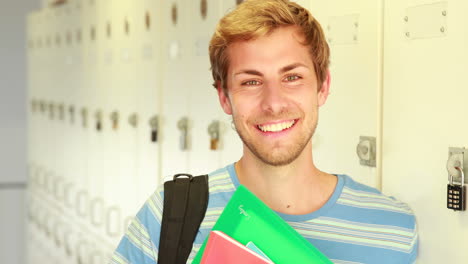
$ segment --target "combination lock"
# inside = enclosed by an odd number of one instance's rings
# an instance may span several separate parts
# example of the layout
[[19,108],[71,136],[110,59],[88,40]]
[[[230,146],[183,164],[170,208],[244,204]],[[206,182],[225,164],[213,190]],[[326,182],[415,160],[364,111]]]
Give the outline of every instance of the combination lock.
[[464,173],[462,169],[458,168],[457,168],[461,173],[461,181],[458,185],[458,183],[454,183],[452,174],[451,176],[450,174],[450,181],[448,185],[447,186],[447,208],[450,209],[457,211],[465,211],[466,187],[465,185],[464,187]]

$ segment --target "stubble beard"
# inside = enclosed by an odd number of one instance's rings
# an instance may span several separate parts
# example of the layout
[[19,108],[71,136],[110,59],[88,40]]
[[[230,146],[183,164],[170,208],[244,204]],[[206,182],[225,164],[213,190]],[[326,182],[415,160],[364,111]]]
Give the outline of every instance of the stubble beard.
[[238,128],[242,125],[237,123],[240,121],[233,115],[233,122],[237,133],[245,146],[253,153],[255,157],[262,161],[264,163],[271,166],[278,167],[288,165],[290,164],[298,158],[304,150],[307,145],[310,141],[315,131],[317,124],[318,115],[315,115],[315,123],[313,117],[310,118],[313,120],[308,120],[308,124],[302,124],[306,129],[305,133],[301,134],[297,140],[290,145],[285,147],[279,148],[272,147],[274,148],[267,147],[258,142],[255,142],[255,139],[249,137],[243,130]]

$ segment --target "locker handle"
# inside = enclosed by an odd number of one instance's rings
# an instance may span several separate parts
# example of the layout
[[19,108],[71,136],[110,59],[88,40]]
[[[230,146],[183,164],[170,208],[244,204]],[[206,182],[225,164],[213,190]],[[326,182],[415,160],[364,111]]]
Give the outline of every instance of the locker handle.
[[[116,230],[112,230],[112,226],[111,228],[112,222],[111,223],[113,214],[117,219],[120,218],[121,214],[121,211],[119,207],[115,206],[108,208],[108,210],[106,216],[106,231],[109,236],[114,237],[119,235],[118,227],[114,229]],[[115,223],[119,223],[118,219]]]
[[[89,259],[89,263],[91,264],[95,264],[102,263],[102,259],[103,259],[102,255],[103,255],[100,251],[96,250],[95,250],[90,254]],[[96,262],[95,263],[95,259],[96,257],[98,261]]]
[[57,177],[56,176],[54,186],[55,184],[54,193],[55,197],[57,201],[59,201],[63,200],[64,192],[63,181],[64,183],[63,177]]
[[67,255],[67,256],[71,257],[73,254],[70,238],[72,235],[73,234],[70,229],[67,229],[65,233],[64,231],[64,237],[63,242],[64,240],[64,248]]
[[79,264],[83,264],[86,262],[82,261],[86,258],[85,257],[82,251],[82,248],[87,245],[87,242],[84,240],[80,240],[76,245],[76,251],[77,263]]
[[55,244],[56,242],[57,247],[61,247],[62,243],[60,236],[60,231],[58,230],[61,230],[63,225],[59,222],[56,222],[53,228],[53,233]]
[[63,203],[70,209],[72,209],[74,205],[71,197],[72,191],[70,190],[74,188],[74,184],[72,183],[67,183],[64,188],[64,195],[62,199]]
[[[102,225],[102,219],[104,207],[104,201],[102,198],[98,197],[98,198],[93,199],[90,205],[90,211],[91,221],[94,226],[99,227]],[[98,210],[100,214],[98,216],[97,214]]]
[[51,232],[49,228],[49,220],[50,216],[48,212],[47,211],[44,213],[43,224],[42,222],[43,228],[43,230],[46,236],[46,237],[50,238],[51,234]]
[[55,183],[56,183],[55,178],[57,177],[55,177],[53,172],[50,172],[46,174],[45,181],[45,190],[46,190],[48,195],[52,197],[55,193],[56,186]]
[[76,211],[78,215],[84,218],[86,216],[89,209],[87,208],[89,208],[87,204],[89,199],[89,195],[87,191],[86,190],[82,190],[78,192],[76,196]]

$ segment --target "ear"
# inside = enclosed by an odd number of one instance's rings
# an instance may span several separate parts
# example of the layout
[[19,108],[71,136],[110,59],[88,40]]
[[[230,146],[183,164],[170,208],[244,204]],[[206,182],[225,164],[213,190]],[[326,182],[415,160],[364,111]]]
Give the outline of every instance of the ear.
[[325,104],[326,101],[328,97],[330,90],[331,75],[329,70],[327,70],[327,74],[326,78],[322,84],[321,89],[319,90],[317,99],[318,101],[318,105],[319,107]]
[[224,90],[221,85],[221,82],[217,80],[216,84],[218,95],[219,101],[221,106],[226,114],[231,115],[232,115],[232,108],[231,103],[227,94],[225,94]]

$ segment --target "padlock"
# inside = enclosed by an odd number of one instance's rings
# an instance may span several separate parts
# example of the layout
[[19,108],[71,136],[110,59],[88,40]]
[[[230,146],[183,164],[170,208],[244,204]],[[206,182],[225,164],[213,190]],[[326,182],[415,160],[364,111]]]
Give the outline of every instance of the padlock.
[[463,170],[459,167],[455,168],[461,172],[461,181],[459,185],[455,183],[454,184],[453,177],[451,174],[450,177],[449,183],[447,186],[447,208],[450,209],[457,211],[465,211],[466,186],[464,184],[464,174]]
[[158,137],[159,123],[159,119],[157,115],[155,115],[149,120],[149,124],[151,128],[151,142],[155,143],[156,142],[158,141]]
[[96,124],[96,129],[97,131],[101,131],[102,129],[102,112],[99,110],[95,112]]
[[112,129],[115,130],[119,129],[118,128],[119,118],[119,113],[116,111],[115,111],[111,113],[110,117],[112,125]]
[[208,133],[210,136],[210,150],[218,150],[219,146],[220,134],[220,126],[219,121],[213,121],[208,127]]

